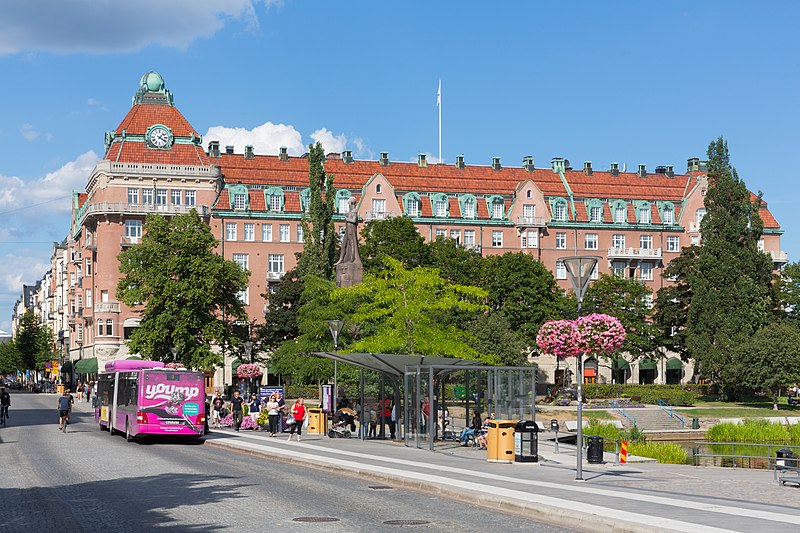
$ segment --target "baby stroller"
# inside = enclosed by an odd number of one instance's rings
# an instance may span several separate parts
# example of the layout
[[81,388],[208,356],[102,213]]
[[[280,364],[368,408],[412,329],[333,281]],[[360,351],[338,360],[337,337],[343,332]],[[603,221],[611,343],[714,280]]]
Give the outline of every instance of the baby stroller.
[[333,419],[333,423],[328,433],[328,438],[350,438],[352,433],[348,426],[352,427],[356,426],[354,422],[357,417],[356,412],[349,408],[342,408],[334,413]]

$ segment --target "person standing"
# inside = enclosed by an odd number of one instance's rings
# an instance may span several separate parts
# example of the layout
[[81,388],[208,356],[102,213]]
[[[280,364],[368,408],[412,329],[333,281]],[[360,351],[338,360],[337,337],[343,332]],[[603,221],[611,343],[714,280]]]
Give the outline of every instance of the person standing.
[[300,441],[302,426],[306,417],[306,410],[303,397],[299,397],[291,409],[290,415],[293,419],[294,423],[290,425],[290,434],[287,440],[291,441],[296,430],[297,434],[297,442]]
[[248,404],[249,410],[249,414],[255,426],[258,426],[258,418],[260,414],[261,405],[261,401],[257,393],[252,393],[250,401]]
[[279,411],[280,407],[276,399],[276,395],[272,394],[266,403],[265,407],[268,412],[269,427],[270,437],[275,437],[278,431],[280,417],[280,413]]
[[397,422],[396,413],[396,407],[393,399],[391,402],[390,414],[389,419],[390,438],[393,440],[396,438],[396,420]]
[[244,399],[240,397],[240,393],[237,389],[233,394],[233,398],[231,400],[231,410],[233,414],[234,430],[239,432],[243,417],[243,411]]
[[220,413],[224,406],[224,402],[219,391],[217,391],[216,394],[211,403],[211,408],[212,428],[220,428],[220,423],[221,415]]
[[279,417],[278,424],[279,432],[284,432],[284,419],[287,415],[287,407],[285,401],[281,392],[276,392],[276,400],[279,406]]
[[4,419],[8,419],[8,414],[9,408],[11,404],[11,398],[9,393],[4,386],[0,390],[0,410],[2,410],[2,416]]

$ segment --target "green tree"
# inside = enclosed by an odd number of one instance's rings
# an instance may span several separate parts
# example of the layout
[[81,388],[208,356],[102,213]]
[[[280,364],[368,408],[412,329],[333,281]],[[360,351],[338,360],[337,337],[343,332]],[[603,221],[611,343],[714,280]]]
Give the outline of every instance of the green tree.
[[508,319],[499,313],[481,314],[469,324],[469,331],[476,338],[472,345],[478,353],[487,354],[496,364],[506,366],[524,366],[528,365],[527,354],[528,345],[524,336],[512,327]]
[[0,373],[6,373],[23,370],[25,369],[22,363],[22,359],[15,342],[4,342],[0,344]]
[[800,325],[800,262],[795,262],[785,265],[780,274],[777,285],[779,290],[779,304],[778,311],[779,317],[790,321],[795,324]]
[[507,253],[500,255],[495,255],[484,258],[480,286],[488,292],[488,303],[491,313],[499,313],[507,319],[512,329],[520,331],[529,345],[533,346],[540,326],[547,320],[556,317],[558,313],[558,302],[561,298],[553,274],[539,261],[525,253]]
[[337,238],[333,221],[333,216],[335,212],[335,197],[334,176],[326,174],[324,167],[325,156],[322,144],[317,141],[316,145],[309,145],[309,198],[308,219],[304,214],[301,222],[304,232],[305,245],[298,263],[298,270],[304,275],[309,274],[329,279],[333,279],[334,265],[336,260]]
[[650,323],[648,317],[650,311],[647,301],[651,291],[645,284],[637,280],[614,275],[601,274],[598,280],[591,283],[584,298],[583,308],[586,313],[593,312],[604,313],[615,317],[620,320],[626,331],[625,342],[621,350],[628,353],[635,358],[655,355],[659,346],[657,327]]
[[429,265],[429,250],[424,241],[411,220],[406,217],[393,217],[385,220],[368,222],[361,231],[363,242],[360,247],[360,253],[365,272],[377,273],[384,268],[384,259],[390,256],[400,261],[405,268],[412,268]]
[[669,351],[679,354],[683,360],[688,360],[690,356],[686,346],[686,334],[685,329],[688,317],[689,308],[693,294],[688,279],[691,269],[695,267],[699,250],[699,246],[691,246],[682,249],[681,254],[667,265],[661,276],[673,282],[659,289],[656,295],[653,316],[653,322],[658,327],[662,345]]
[[19,356],[22,369],[39,370],[43,370],[45,363],[52,360],[51,340],[52,336],[48,327],[42,324],[38,317],[31,310],[27,310],[20,319],[15,338],[15,346]]
[[452,284],[441,278],[436,269],[421,267],[408,270],[398,260],[388,257],[384,259],[385,267],[379,276],[368,275],[362,284],[334,290],[331,294],[331,301],[343,303],[345,309],[353,309],[346,321],[359,326],[361,336],[348,347],[353,350],[381,353],[415,354],[478,359],[482,355],[470,344],[474,337],[452,324],[439,321],[441,315],[452,310],[477,314],[486,310],[486,306],[481,303],[487,296],[486,290],[476,287]]
[[453,239],[447,238],[440,238],[428,244],[428,262],[426,266],[430,266],[439,270],[441,277],[456,284],[469,285],[480,279],[482,268],[482,259],[479,253],[461,246]]
[[256,328],[257,335],[265,350],[274,351],[282,344],[297,337],[299,333],[298,315],[301,308],[301,300],[304,290],[304,283],[297,268],[285,273],[275,291],[263,294],[261,296],[268,300],[267,312],[265,318],[265,322]]
[[208,225],[202,221],[196,211],[176,216],[169,219],[159,215],[147,215],[142,242],[122,252],[119,256],[121,278],[117,287],[117,297],[127,305],[135,308],[141,305],[141,326],[134,330],[129,341],[130,350],[150,359],[172,361],[171,347],[178,348],[179,361],[190,368],[209,368],[222,362],[219,356],[211,350],[211,344],[230,345],[233,339],[229,321],[248,319],[238,294],[247,288],[248,274],[235,263],[224,259],[213,250],[217,244]]
[[781,388],[790,384],[800,382],[800,329],[797,325],[786,322],[776,322],[768,325],[757,332],[745,342],[734,349],[736,363],[744,368],[745,384],[750,386],[757,390],[764,390],[769,391],[773,399],[773,409],[778,410],[778,399]]
[[686,327],[686,346],[696,362],[699,375],[707,377],[720,386],[724,396],[731,400],[738,398],[741,384],[745,381],[745,368],[735,360],[736,347],[746,342],[757,331],[769,322],[774,307],[771,288],[772,274],[772,262],[768,255],[758,250],[758,241],[762,233],[763,223],[759,215],[760,195],[753,201],[746,186],[730,163],[727,144],[721,137],[710,144],[708,151],[708,188],[704,201],[707,212],[701,223],[702,244],[697,259],[697,266],[689,271],[688,279],[692,292]]

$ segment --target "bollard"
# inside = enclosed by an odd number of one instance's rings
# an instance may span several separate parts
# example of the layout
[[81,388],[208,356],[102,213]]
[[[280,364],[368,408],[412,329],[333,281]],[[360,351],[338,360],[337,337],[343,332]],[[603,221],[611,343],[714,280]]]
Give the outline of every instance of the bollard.
[[626,464],[627,462],[628,448],[628,441],[621,441],[621,444],[619,456],[619,460],[620,464]]

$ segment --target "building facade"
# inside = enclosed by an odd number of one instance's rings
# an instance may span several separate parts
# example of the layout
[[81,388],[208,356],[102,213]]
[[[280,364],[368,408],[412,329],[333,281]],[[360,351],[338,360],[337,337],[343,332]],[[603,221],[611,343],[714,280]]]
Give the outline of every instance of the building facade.
[[[252,321],[263,321],[270,289],[296,264],[296,253],[303,249],[302,219],[309,206],[308,162],[305,156],[291,157],[283,147],[278,155],[255,154],[252,147],[223,146],[211,138],[204,149],[200,136],[176,108],[160,75],[152,72],[143,76],[129,112],[115,129],[106,133],[104,156],[87,179],[86,191],[74,194],[72,227],[68,237],[54,255],[50,290],[55,316],[67,319],[52,323],[71,361],[94,359],[101,366],[109,359],[131,357],[123,341],[138,324],[138,313],[116,300],[119,251],[138,242],[147,213],[171,215],[197,209],[219,241],[218,253],[251,272],[249,289],[241,295]],[[688,245],[700,243],[699,223],[704,215],[703,199],[708,185],[704,162],[691,157],[684,173],[676,173],[673,166],[658,166],[651,172],[643,165],[629,173],[613,162],[608,169],[594,169],[590,161],[575,169],[565,158],[555,158],[536,168],[533,157],[524,157],[519,167],[506,167],[495,157],[489,165],[468,165],[460,154],[454,164],[429,164],[423,154],[414,162],[392,161],[386,151],[375,161],[355,160],[350,151],[326,156],[325,171],[335,179],[336,229],[342,232],[351,197],[355,197],[359,217],[365,221],[401,216],[410,218],[427,242],[445,236],[483,255],[524,252],[545,263],[563,289],[570,289],[561,256],[592,255],[601,257],[593,277],[608,272],[639,280],[655,292],[667,282],[661,275],[662,269]],[[673,357],[660,360],[608,365],[602,362],[587,363],[587,379],[645,382],[679,382],[691,379],[691,370]],[[781,229],[764,202],[760,211],[765,227],[761,247],[773,257],[775,269],[788,261],[780,248]],[[554,382],[562,370],[554,359],[541,357],[536,359],[548,382]],[[209,377],[208,387],[218,386],[231,372],[229,359],[224,369]]]

